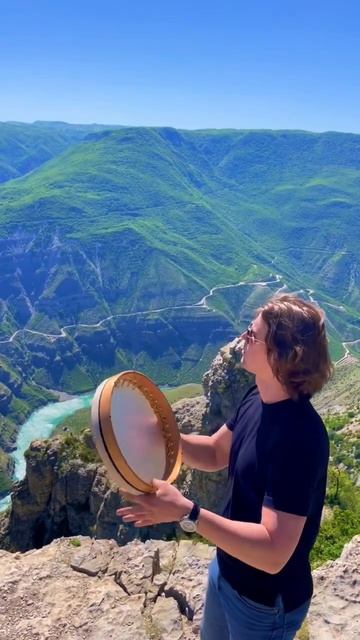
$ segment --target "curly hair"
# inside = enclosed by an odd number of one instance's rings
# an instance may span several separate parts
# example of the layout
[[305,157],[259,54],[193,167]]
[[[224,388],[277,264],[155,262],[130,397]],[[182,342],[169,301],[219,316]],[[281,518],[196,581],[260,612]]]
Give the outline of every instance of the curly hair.
[[267,333],[265,339],[268,360],[274,374],[293,399],[297,399],[302,396],[310,397],[322,389],[333,373],[333,367],[329,353],[325,325],[325,313],[316,305],[289,294],[273,297],[264,304],[258,310],[267,326]]

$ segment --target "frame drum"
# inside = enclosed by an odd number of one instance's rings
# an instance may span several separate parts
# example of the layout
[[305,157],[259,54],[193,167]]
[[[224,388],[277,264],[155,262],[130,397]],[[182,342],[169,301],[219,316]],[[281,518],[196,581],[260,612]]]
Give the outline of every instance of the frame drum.
[[97,450],[108,472],[110,479],[122,489],[136,494],[153,492],[152,478],[158,478],[170,483],[175,481],[181,466],[181,446],[180,435],[172,409],[165,396],[151,380],[141,373],[134,371],[126,371],[107,379],[98,386],[92,403],[91,414],[92,433]]

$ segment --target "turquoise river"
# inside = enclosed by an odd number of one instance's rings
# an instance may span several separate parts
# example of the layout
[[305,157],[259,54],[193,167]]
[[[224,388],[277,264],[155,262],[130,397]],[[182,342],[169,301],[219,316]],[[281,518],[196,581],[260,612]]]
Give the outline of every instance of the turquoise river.
[[[45,439],[49,437],[59,423],[79,409],[90,407],[94,392],[79,396],[60,402],[52,402],[32,413],[28,419],[20,428],[16,444],[16,448],[11,455],[15,462],[14,480],[22,480],[25,474],[26,466],[24,453],[28,448],[31,442],[36,439]],[[11,503],[10,493],[0,501],[0,511],[4,511]]]

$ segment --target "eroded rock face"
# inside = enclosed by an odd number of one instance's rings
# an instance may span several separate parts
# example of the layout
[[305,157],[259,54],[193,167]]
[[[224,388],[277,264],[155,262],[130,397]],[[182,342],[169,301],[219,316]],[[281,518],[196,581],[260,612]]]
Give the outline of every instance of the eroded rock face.
[[84,465],[81,461],[75,460],[65,469],[66,452],[60,440],[56,439],[52,441],[33,441],[27,455],[27,472],[24,480],[16,484],[12,496],[12,503],[6,535],[2,547],[23,551],[49,543],[52,539],[64,535],[70,535],[76,531],[83,534],[88,532],[95,522],[95,515],[90,508],[90,495],[96,503],[96,488],[93,488],[99,465],[93,464]]
[[198,434],[206,433],[206,427],[204,418],[206,409],[206,396],[199,396],[189,399],[182,399],[172,404],[172,409],[175,415],[177,423],[181,432],[186,434],[193,433],[200,433]]
[[[60,439],[49,441],[34,441],[31,445],[27,458],[27,472],[24,480],[16,484],[12,496],[12,506],[7,521],[0,526],[0,544],[3,549],[25,551],[34,548],[40,548],[60,536],[79,535],[90,535],[102,538],[112,538],[123,544],[138,536],[146,540],[150,535],[150,529],[144,529],[140,532],[133,527],[122,523],[115,513],[122,503],[117,487],[109,482],[105,469],[101,463],[85,463],[80,460],[68,459],[69,453]],[[157,525],[151,529],[151,537],[160,538],[175,535],[177,524]],[[186,488],[186,472],[185,468],[179,476],[179,486]]]

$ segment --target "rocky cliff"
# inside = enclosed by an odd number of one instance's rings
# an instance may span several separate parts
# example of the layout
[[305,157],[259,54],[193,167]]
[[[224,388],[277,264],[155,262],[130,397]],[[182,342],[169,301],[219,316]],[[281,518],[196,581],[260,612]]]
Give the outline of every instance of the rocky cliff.
[[[123,544],[138,536],[142,539],[175,537],[178,527],[174,524],[161,525],[138,531],[129,525],[121,524],[114,511],[120,506],[121,499],[115,486],[109,483],[105,471],[94,450],[90,432],[84,432],[80,438],[70,435],[52,440],[32,442],[26,456],[26,475],[23,481],[16,484],[13,491],[11,509],[0,521],[0,546],[7,549],[24,551],[42,546],[61,536],[84,535],[115,539],[118,543]],[[181,432],[211,433],[231,415],[251,381],[251,377],[240,367],[240,356],[233,342],[221,349],[204,378],[205,396],[177,402],[172,406]],[[226,471],[208,474],[183,467],[176,483],[182,492],[198,500],[206,508],[216,511],[220,508],[226,477]]]
[[[135,640],[190,640],[198,638],[207,576],[207,567],[216,549],[205,544],[194,544],[190,541],[170,542],[150,540],[144,543],[134,541],[121,548],[112,540],[94,540],[82,536],[75,538],[60,538],[39,550],[13,554],[0,550],[0,617],[3,640]],[[315,593],[306,623],[297,640],[357,640],[360,623],[360,536],[356,536],[345,548],[340,558],[334,562],[330,562],[314,573]]]

